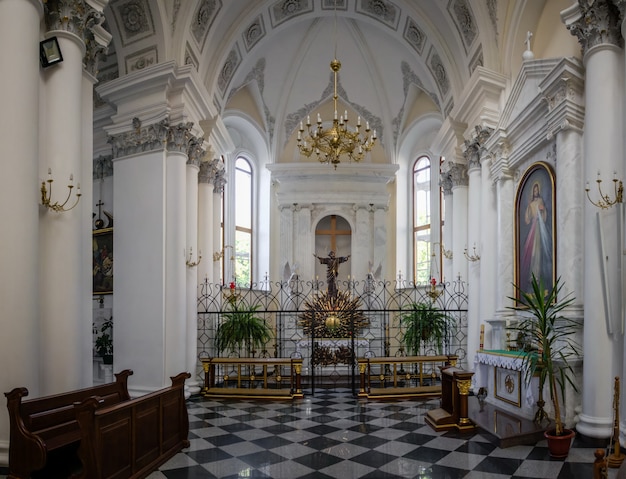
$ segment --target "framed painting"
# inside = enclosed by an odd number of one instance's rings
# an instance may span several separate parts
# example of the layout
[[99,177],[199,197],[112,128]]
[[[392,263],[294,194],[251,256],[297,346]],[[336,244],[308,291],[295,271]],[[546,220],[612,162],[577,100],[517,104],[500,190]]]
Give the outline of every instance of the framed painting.
[[520,181],[517,192],[515,207],[515,283],[520,289],[515,291],[519,301],[519,292],[532,293],[531,282],[533,275],[542,283],[546,289],[551,289],[556,279],[556,269],[555,265],[556,247],[555,179],[551,166],[540,161],[530,166]]
[[92,270],[93,276],[93,295],[106,294],[113,294],[113,227],[93,231],[92,251],[93,257],[93,266]]

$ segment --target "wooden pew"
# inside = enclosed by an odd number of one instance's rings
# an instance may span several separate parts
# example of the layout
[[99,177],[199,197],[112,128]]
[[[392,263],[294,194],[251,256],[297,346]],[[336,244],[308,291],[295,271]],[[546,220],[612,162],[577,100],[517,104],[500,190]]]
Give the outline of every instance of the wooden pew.
[[81,441],[78,453],[83,465],[81,473],[73,475],[72,479],[83,479],[126,478],[137,479],[146,477],[182,449],[189,446],[189,423],[184,394],[184,381],[192,376],[185,372],[171,378],[172,386],[116,405],[102,407],[102,400],[97,397],[91,397],[75,405],[77,419],[80,425]]
[[16,388],[6,394],[9,415],[10,433],[9,460],[9,479],[29,479],[32,472],[43,469],[47,464],[50,453],[79,442],[80,438],[80,430],[75,415],[74,404],[87,398],[96,395],[103,399],[99,406],[108,406],[130,400],[127,385],[128,377],[134,373],[130,370],[125,370],[115,375],[115,382],[34,399],[23,400],[29,393],[26,387]]

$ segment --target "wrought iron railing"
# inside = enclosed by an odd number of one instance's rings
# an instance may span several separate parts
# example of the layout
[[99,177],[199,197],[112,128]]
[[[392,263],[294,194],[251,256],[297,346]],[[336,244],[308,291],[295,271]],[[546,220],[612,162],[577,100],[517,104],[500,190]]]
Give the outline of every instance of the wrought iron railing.
[[[261,358],[302,358],[302,375],[303,387],[313,389],[317,386],[335,386],[346,385],[346,379],[356,395],[358,384],[357,357],[406,357],[407,351],[402,340],[405,328],[399,319],[417,303],[424,303],[445,313],[448,322],[440,350],[433,342],[422,345],[418,355],[455,355],[460,367],[467,368],[467,304],[466,283],[460,280],[434,285],[413,284],[409,282],[369,281],[338,282],[339,293],[357,301],[346,301],[358,307],[349,311],[336,311],[341,317],[343,328],[325,327],[307,328],[308,321],[328,318],[328,310],[316,310],[316,299],[326,294],[324,281],[304,281],[264,282],[247,289],[231,289],[227,286],[205,282],[199,285],[198,312],[198,359],[234,356]],[[240,309],[255,309],[255,313],[273,330],[273,338],[260,348],[247,347],[242,351],[219,351],[215,343],[216,333],[229,309],[229,300],[235,293]],[[203,371],[199,360],[197,374],[198,380],[203,381]],[[360,318],[358,322],[350,322],[353,317]],[[334,336],[333,331],[341,332]]]

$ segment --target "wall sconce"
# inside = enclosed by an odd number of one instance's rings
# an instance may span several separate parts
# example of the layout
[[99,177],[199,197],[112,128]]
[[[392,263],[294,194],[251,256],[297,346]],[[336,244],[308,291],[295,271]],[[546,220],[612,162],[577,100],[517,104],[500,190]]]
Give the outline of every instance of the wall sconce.
[[[216,262],[220,261],[224,256],[225,250],[229,248],[234,248],[232,247],[233,246],[227,245],[220,251],[216,252],[213,253],[213,261]],[[231,256],[230,260],[235,260],[234,256]]]
[[480,260],[480,256],[476,251],[476,247],[474,244],[473,250],[473,254],[468,254],[468,250],[465,246],[464,253],[464,254],[467,260],[471,262],[475,262]]
[[596,203],[591,198],[589,193],[590,189],[589,182],[587,182],[585,190],[589,201],[595,206],[601,209],[607,209],[616,204],[623,202],[623,182],[617,179],[617,174],[615,171],[613,176],[614,190],[614,199],[612,199],[607,195],[602,192],[601,187],[602,180],[600,177],[600,173],[598,170],[598,175],[596,181],[600,198]]
[[194,267],[199,265],[201,261],[202,257],[202,255],[201,251],[199,251],[197,257],[197,261],[193,262],[192,260],[193,252],[193,250],[191,246],[189,249],[189,257],[186,261],[186,265],[189,267]]
[[[66,206],[71,197],[74,186],[73,181],[73,175],[70,173],[68,188],[68,194],[64,202],[60,204],[57,202],[52,203],[52,186],[53,180],[50,167],[48,170],[48,178],[46,181],[42,181],[40,190],[41,192],[41,199],[42,205],[56,212],[64,212],[73,209],[78,203],[81,196],[80,183],[77,183],[76,200],[72,206],[66,208]],[[46,187],[46,183],[48,183],[48,187]]]
[[42,67],[46,68],[54,64],[59,63],[63,61],[63,57],[60,49],[57,37],[51,37],[51,38],[44,40],[40,42],[40,59]]
[[432,244],[433,246],[438,245],[440,246],[441,255],[449,260],[453,260],[453,254],[452,250],[447,250],[445,249],[445,245],[442,243],[436,242]]

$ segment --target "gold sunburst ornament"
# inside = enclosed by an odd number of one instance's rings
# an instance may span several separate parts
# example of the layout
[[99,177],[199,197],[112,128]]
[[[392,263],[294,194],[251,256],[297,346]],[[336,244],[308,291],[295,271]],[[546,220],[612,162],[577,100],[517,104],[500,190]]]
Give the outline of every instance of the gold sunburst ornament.
[[334,295],[330,295],[326,292],[322,292],[305,301],[306,310],[299,315],[299,322],[306,334],[319,338],[346,338],[351,337],[351,332],[358,336],[369,325],[369,321],[362,311],[360,298],[345,291],[337,291]]

